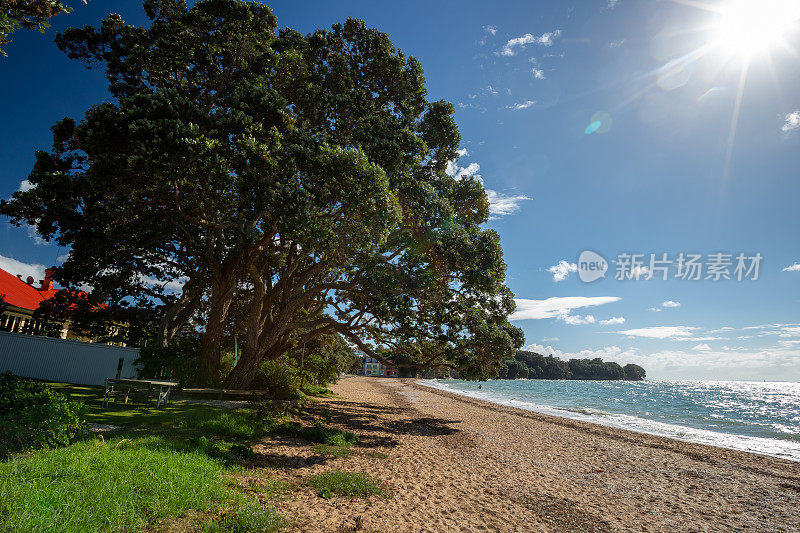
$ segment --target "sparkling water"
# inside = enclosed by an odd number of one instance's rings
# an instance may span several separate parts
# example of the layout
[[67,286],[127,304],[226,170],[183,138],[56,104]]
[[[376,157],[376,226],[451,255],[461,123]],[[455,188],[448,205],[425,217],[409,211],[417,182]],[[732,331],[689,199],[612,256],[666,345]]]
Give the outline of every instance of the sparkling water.
[[492,380],[481,383],[455,380],[423,380],[423,384],[476,398],[514,407],[684,440],[759,453],[800,461],[800,383],[780,382],[696,381],[659,381],[649,380],[638,382],[608,381]]

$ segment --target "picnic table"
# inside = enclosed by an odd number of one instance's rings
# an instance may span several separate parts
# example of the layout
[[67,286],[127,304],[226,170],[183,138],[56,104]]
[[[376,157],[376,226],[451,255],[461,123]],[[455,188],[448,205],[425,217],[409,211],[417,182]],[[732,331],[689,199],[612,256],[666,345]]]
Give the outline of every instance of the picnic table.
[[157,394],[157,401],[156,408],[160,407],[163,403],[171,403],[170,394],[172,388],[178,386],[177,382],[141,379],[118,379],[106,378],[105,383],[105,393],[102,406],[107,407],[112,396],[116,404],[120,396],[124,396],[124,403],[127,404],[129,396],[135,393],[143,393],[145,396],[145,408],[148,409],[153,396]]

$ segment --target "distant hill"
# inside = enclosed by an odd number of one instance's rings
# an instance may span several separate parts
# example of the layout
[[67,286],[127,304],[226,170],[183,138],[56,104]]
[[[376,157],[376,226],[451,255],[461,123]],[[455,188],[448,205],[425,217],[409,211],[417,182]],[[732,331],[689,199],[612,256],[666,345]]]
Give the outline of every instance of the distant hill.
[[530,351],[518,351],[515,357],[507,359],[502,362],[499,375],[499,379],[546,379],[601,380],[627,380],[636,381],[643,380],[646,375],[645,369],[635,364],[628,364],[623,367],[615,362],[604,362],[601,358],[587,359],[572,359],[564,361],[551,355],[546,356]]

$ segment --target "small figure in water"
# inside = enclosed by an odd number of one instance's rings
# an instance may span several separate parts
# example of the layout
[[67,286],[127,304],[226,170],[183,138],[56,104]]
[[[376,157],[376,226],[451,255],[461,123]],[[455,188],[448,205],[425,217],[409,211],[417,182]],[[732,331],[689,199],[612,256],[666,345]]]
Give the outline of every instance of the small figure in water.
[[482,387],[483,386],[479,384],[478,389],[480,390]]

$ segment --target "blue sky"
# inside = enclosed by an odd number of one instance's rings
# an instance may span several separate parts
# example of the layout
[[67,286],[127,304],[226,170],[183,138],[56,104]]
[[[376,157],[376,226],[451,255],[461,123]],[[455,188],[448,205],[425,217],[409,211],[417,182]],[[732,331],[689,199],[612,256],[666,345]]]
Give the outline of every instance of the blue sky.
[[[729,0],[707,3],[711,10],[673,1],[638,0],[563,2],[308,2],[292,1],[271,2],[280,24],[306,32],[354,16],[383,31],[407,54],[418,56],[425,70],[430,98],[454,102],[465,154],[450,169],[479,175],[489,192],[495,218],[487,224],[500,233],[508,266],[508,283],[519,300],[514,323],[522,328],[531,348],[569,358],[576,354],[642,364],[654,378],[753,379],[800,380],[800,274],[798,241],[800,184],[800,30],[791,17],[769,10],[783,0],[744,3],[765,8],[748,13]],[[95,24],[112,8],[130,23],[144,23],[140,2],[94,0],[69,15],[58,16],[48,33],[18,32],[0,64],[0,162],[0,194],[6,197],[19,188],[32,166],[34,150],[50,147],[50,126],[65,115],[79,118],[88,107],[108,97],[102,72],[90,71],[60,54],[51,41],[56,31],[71,25]],[[667,279],[615,280],[615,260],[620,253],[657,254],[675,260],[679,253],[728,254],[737,255],[762,255],[758,280],[675,280],[674,264]],[[35,241],[26,230],[0,224],[0,267],[31,273],[57,261],[65,250]],[[606,278],[583,284],[572,268],[583,250],[594,250],[610,262]]]

